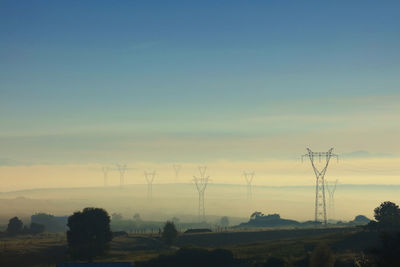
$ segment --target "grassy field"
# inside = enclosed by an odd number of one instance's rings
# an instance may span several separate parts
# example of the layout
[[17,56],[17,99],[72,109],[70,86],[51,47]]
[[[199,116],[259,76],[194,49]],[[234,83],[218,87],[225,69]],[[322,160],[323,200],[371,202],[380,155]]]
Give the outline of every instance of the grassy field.
[[[181,235],[176,242],[176,247],[166,248],[160,241],[157,235],[132,235],[117,237],[113,239],[109,253],[95,261],[126,261],[130,262],[143,261],[156,257],[161,254],[171,254],[180,247],[189,246],[201,247],[209,249],[214,248],[223,248],[231,250],[237,258],[244,258],[249,259],[253,262],[264,262],[270,257],[278,257],[284,259],[289,263],[302,259],[313,250],[316,245],[321,242],[327,242],[340,261],[350,261],[365,248],[375,245],[378,239],[377,233],[365,232],[355,229],[336,229],[276,230],[261,231],[208,233]],[[56,263],[68,261],[66,240],[64,234],[45,234],[37,236],[20,236],[13,238],[0,238],[0,266],[55,266]]]

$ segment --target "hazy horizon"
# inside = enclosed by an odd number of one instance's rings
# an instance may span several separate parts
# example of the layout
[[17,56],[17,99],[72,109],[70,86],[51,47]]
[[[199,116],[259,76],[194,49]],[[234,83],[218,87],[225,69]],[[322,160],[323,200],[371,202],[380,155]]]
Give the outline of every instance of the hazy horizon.
[[[284,189],[291,194],[279,196],[279,190],[260,187],[315,186],[315,177],[309,159],[300,160],[307,147],[316,152],[325,152],[333,147],[340,160],[331,159],[325,179],[343,184],[400,185],[400,52],[399,18],[400,2],[346,1],[328,3],[319,1],[284,3],[280,1],[203,1],[199,2],[107,1],[0,1],[0,124],[0,193],[41,188],[87,188],[104,186],[102,167],[109,166],[108,186],[119,186],[121,180],[114,164],[126,164],[125,185],[145,184],[144,171],[157,171],[154,184],[191,183],[199,165],[206,165],[212,183],[206,191],[206,208],[215,213],[234,208],[224,202],[240,203],[232,192],[216,202],[207,202],[219,196],[212,185],[245,184],[243,171],[255,171],[254,187],[274,195],[262,197],[258,207],[272,210],[291,218],[312,219],[314,193]],[[374,205],[385,200],[385,192],[377,186],[364,193],[355,190],[342,195],[339,190],[336,199],[344,219],[362,212],[371,215]],[[182,209],[196,214],[191,205],[197,205],[192,195]],[[180,191],[169,188],[167,193],[154,197],[179,197]],[[241,205],[236,214],[242,216],[253,210]],[[182,165],[179,178],[175,177],[172,164]],[[96,197],[90,204],[108,205]],[[392,201],[400,201],[393,192],[389,194]],[[325,162],[315,161],[322,169]],[[112,209],[124,202],[116,202]]]
[[[147,196],[147,184],[133,184],[121,187],[64,188],[51,188],[39,190],[32,190],[4,193],[0,193],[0,206],[2,210],[1,218],[4,222],[13,214],[26,218],[35,213],[46,212],[59,216],[65,216],[85,206],[98,206],[104,208],[110,213],[120,213],[127,219],[131,219],[135,213],[140,213],[143,219],[160,221],[167,220],[175,216],[184,221],[198,221],[197,207],[198,195],[194,184],[153,184],[153,199],[149,200]],[[205,194],[206,220],[211,222],[223,216],[230,216],[237,223],[246,221],[254,211],[260,211],[266,214],[278,213],[283,218],[304,221],[313,220],[314,213],[315,187],[311,186],[295,187],[276,187],[254,186],[251,200],[246,198],[246,185],[210,184]],[[349,221],[361,214],[373,219],[373,209],[383,201],[397,201],[400,185],[394,186],[368,186],[346,185],[338,184],[335,196],[335,209],[328,208],[328,219]]]

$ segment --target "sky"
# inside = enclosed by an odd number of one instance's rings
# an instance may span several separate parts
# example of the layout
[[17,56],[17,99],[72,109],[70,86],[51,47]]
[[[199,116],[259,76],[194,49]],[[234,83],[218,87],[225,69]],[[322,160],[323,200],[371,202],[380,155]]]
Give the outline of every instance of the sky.
[[[278,175],[288,176],[286,169],[297,164],[306,147],[316,151],[326,151],[333,146],[336,153],[349,158],[349,164],[365,171],[366,166],[377,175],[370,183],[382,182],[379,172],[383,166],[393,175],[383,183],[395,183],[400,155],[400,87],[400,36],[399,1],[336,1],[328,3],[324,1],[71,1],[14,1],[2,0],[0,6],[0,176],[16,183],[2,188],[20,188],[26,179],[32,178],[32,187],[41,187],[54,178],[53,169],[58,168],[58,182],[68,173],[71,177],[74,167],[66,171],[68,165],[90,170],[94,166],[126,161],[131,167],[147,164],[159,169],[175,162],[192,165],[201,164],[232,166],[236,169],[261,168],[267,173],[271,164],[286,165]],[[348,173],[347,180],[357,184],[365,182]],[[231,182],[227,170],[220,182]],[[287,184],[299,181],[295,176]],[[75,177],[85,175],[81,170]],[[379,166],[370,162],[383,162]],[[70,185],[66,181],[57,185]]]

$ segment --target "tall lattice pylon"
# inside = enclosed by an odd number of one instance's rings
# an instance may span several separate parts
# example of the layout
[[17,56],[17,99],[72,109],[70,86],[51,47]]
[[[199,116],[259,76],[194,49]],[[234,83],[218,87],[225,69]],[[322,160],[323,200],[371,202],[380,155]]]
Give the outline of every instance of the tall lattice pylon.
[[200,177],[193,176],[194,178],[194,182],[199,195],[198,202],[198,215],[199,221],[205,221],[205,202],[204,200],[205,190],[209,181],[209,176],[205,176],[207,168],[206,166],[199,166],[198,168],[200,173]]
[[109,167],[105,166],[103,166],[102,169],[104,181],[104,187],[107,187],[108,185],[108,173],[110,169]]
[[252,182],[254,178],[255,174],[255,172],[248,172],[244,171],[243,174],[244,178],[245,176],[247,191],[247,199],[250,200],[252,199]]
[[120,187],[122,188],[124,185],[124,176],[127,169],[127,165],[125,164],[116,164],[118,170],[120,174]]
[[[315,222],[322,222],[325,226],[327,222],[326,204],[325,189],[325,176],[331,157],[335,157],[338,159],[337,155],[332,153],[333,149],[332,147],[328,152],[314,152],[307,148],[308,153],[302,156],[302,161],[304,157],[309,157],[314,172],[316,177],[316,181],[315,204]],[[322,169],[318,169],[316,165],[315,158],[318,158],[319,161],[324,160],[324,163]]]
[[330,182],[326,181],[326,185],[328,192],[329,196],[328,201],[328,207],[329,207],[328,211],[329,219],[335,219],[335,209],[334,196],[338,182],[338,180],[333,181],[335,182]]
[[154,171],[152,172],[144,172],[144,175],[147,182],[148,188],[147,196],[148,200],[151,200],[152,198],[152,187],[154,179],[156,175],[156,172]]

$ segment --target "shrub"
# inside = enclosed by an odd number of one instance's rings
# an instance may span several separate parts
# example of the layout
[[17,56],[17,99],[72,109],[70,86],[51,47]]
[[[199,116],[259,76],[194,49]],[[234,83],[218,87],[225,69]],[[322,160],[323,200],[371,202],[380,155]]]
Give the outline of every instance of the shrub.
[[333,267],[335,262],[335,258],[333,253],[329,247],[326,243],[320,243],[313,251],[311,255],[310,262],[310,267]]
[[400,210],[398,206],[394,203],[389,201],[385,201],[387,202],[384,202],[378,207],[374,209],[374,217],[378,222],[379,225],[385,227],[391,227],[400,226]]
[[14,217],[10,219],[7,227],[7,233],[11,235],[16,235],[22,233],[23,228],[23,224],[21,220],[17,217]]
[[164,226],[162,234],[162,238],[166,245],[171,246],[173,242],[174,242],[178,235],[178,231],[177,231],[174,223],[168,220]]
[[76,212],[68,218],[68,225],[69,229],[67,232],[67,237],[69,252],[72,258],[83,260],[91,260],[96,256],[104,254],[108,247],[109,243],[112,239],[112,233],[110,229],[110,218],[108,214],[104,209],[96,208],[86,208],[81,212]]

